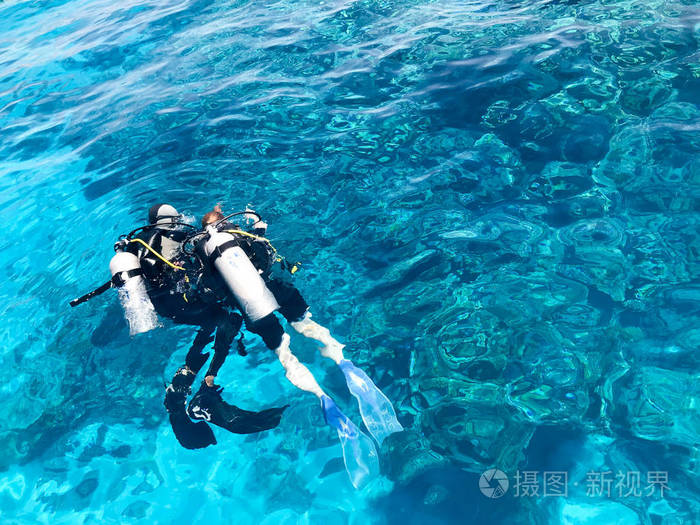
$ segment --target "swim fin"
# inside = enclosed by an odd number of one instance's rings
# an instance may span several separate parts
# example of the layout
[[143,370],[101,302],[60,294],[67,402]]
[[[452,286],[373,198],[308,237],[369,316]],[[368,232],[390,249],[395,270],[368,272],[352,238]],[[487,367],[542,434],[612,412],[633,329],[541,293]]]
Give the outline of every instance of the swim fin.
[[188,417],[185,405],[186,399],[186,395],[185,391],[173,389],[172,383],[166,390],[166,394],[164,404],[169,414],[170,423],[177,440],[184,448],[191,449],[196,449],[203,448],[217,443],[214,435],[210,427],[204,422],[194,422]]
[[372,440],[362,432],[358,428],[337,406],[329,396],[323,395],[321,399],[322,408],[326,422],[337,430],[338,436],[341,443],[346,470],[354,487],[359,489],[379,474],[378,454]]
[[338,363],[345,376],[348,388],[352,395],[357,399],[362,419],[371,434],[380,445],[387,436],[395,432],[402,432],[403,428],[397,419],[393,405],[386,396],[363,371],[346,358]]
[[202,382],[202,386],[192,399],[187,409],[188,415],[193,419],[203,420],[214,424],[237,434],[247,434],[259,432],[277,427],[284,411],[289,405],[278,408],[267,409],[259,412],[248,411],[227,403],[222,399],[221,394],[223,388],[211,387]]

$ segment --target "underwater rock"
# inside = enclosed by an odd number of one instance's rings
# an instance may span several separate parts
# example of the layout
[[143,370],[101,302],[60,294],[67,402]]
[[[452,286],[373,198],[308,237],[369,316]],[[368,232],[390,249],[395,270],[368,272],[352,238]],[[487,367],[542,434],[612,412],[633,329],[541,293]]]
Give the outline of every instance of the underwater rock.
[[382,450],[388,460],[383,463],[385,472],[388,478],[401,484],[406,484],[426,471],[432,469],[447,466],[448,462],[445,458],[430,448],[429,442],[414,430],[408,429],[403,432],[391,434],[383,443]]
[[74,489],[76,494],[81,498],[86,498],[92,494],[97,488],[99,484],[99,480],[94,477],[95,473],[90,473],[90,476],[82,480]]
[[[40,430],[46,422],[55,420],[55,413],[65,399],[61,393],[63,379],[66,374],[66,359],[48,352],[43,353],[40,359],[31,359],[31,345],[22,345],[13,352],[0,356],[0,382],[4,396],[4,405],[5,415],[0,421],[0,436],[5,436],[8,451],[17,451],[19,458],[30,451],[36,443],[50,434],[50,430],[39,433],[23,431],[34,426]],[[4,460],[14,463],[10,454],[0,459],[0,467],[4,464]],[[19,363],[13,363],[13,354],[17,356]],[[42,423],[42,418],[47,419]]]
[[675,255],[674,264],[671,269],[676,281],[686,281],[700,278],[700,264],[696,264],[700,257],[700,214],[694,213],[687,214],[683,213],[671,216],[659,224],[659,233],[663,238],[663,245],[667,248],[670,255]]
[[465,152],[471,150],[478,136],[469,130],[457,128],[447,128],[429,133],[422,133],[417,136],[411,147],[411,155],[417,159],[423,159],[440,153]]
[[440,236],[445,239],[460,247],[461,255],[480,259],[480,264],[474,264],[474,268],[480,268],[483,273],[487,273],[486,264],[506,264],[510,262],[521,262],[521,259],[531,256],[545,236],[544,228],[530,219],[523,209],[512,207],[492,210],[469,221],[464,222],[459,229],[454,229]]
[[672,94],[669,82],[657,75],[649,75],[646,73],[642,75],[627,76],[624,80],[620,80],[619,83],[621,89],[619,102],[621,107],[625,112],[644,117],[648,116],[656,109],[665,104]]
[[147,515],[148,511],[151,507],[151,505],[148,501],[138,500],[131,503],[126,507],[122,513],[122,516],[126,518],[137,519],[144,519]]
[[473,198],[488,202],[500,201],[504,198],[516,196],[520,193],[520,186],[524,185],[524,171],[517,151],[509,147],[495,134],[487,133],[476,140],[472,148],[459,154],[456,159],[459,163],[462,170],[472,173],[468,178],[479,183],[471,184],[463,189],[471,194]]
[[610,125],[606,119],[600,116],[584,115],[574,119],[570,126],[566,127],[572,131],[563,139],[562,148],[562,154],[563,158],[569,161],[579,163],[595,162],[601,160],[605,155],[609,148],[609,142],[611,134]]
[[423,505],[436,505],[446,500],[450,493],[449,489],[441,485],[434,485],[430,487],[423,500]]
[[513,419],[513,409],[507,406],[505,388],[494,383],[464,381],[460,379],[435,377],[421,381],[419,390],[429,402],[429,407],[425,408],[418,417],[423,433],[427,437],[431,448],[465,468],[474,469],[485,467],[489,465],[497,465],[503,470],[515,470],[532,433],[528,425]]
[[596,71],[589,71],[586,78],[578,82],[568,84],[565,88],[566,92],[579,104],[587,111],[594,113],[611,113],[617,111],[618,107],[615,101],[615,96],[619,90],[615,76],[607,71],[600,69]]
[[490,104],[481,118],[482,123],[488,128],[494,129],[499,128],[508,123],[517,119],[518,117],[510,101],[508,100],[497,100]]
[[558,235],[559,240],[564,244],[568,246],[572,246],[576,249],[583,247],[589,247],[593,248],[598,247],[604,248],[609,247],[621,247],[626,243],[625,228],[620,220],[609,218],[601,218],[599,219],[589,219],[580,221],[559,230]]
[[590,503],[585,499],[579,500],[571,499],[562,503],[558,515],[552,518],[562,525],[640,525],[640,520],[636,513],[631,509],[620,503],[609,501]]
[[529,190],[533,193],[544,196],[550,199],[558,201],[582,194],[588,190],[594,185],[590,175],[590,168],[584,165],[568,162],[562,162],[556,161],[546,164],[538,177],[531,182]]
[[[508,403],[519,409],[528,421],[540,424],[551,422],[579,422],[586,413],[589,407],[588,393],[576,384],[571,384],[562,386],[543,383],[536,379],[531,380],[525,380],[509,385]],[[576,371],[566,368],[558,372],[563,375],[569,374],[576,375]]]
[[695,374],[646,366],[631,370],[626,381],[620,382],[614,387],[615,407],[621,419],[635,435],[643,439],[673,443],[689,447],[696,446],[698,441],[698,430],[700,426],[700,414],[694,408],[700,401],[700,387]]
[[653,173],[652,156],[653,146],[647,129],[641,125],[637,126],[631,125],[624,127],[610,139],[608,152],[605,156],[593,169],[593,176],[596,181],[604,184],[609,181],[621,188],[628,190],[633,190],[644,187],[652,177]]
[[632,266],[631,280],[638,282],[651,282],[666,283],[673,280],[673,273],[679,274],[684,272],[685,266],[678,261],[673,251],[667,247],[668,243],[661,242],[661,233],[641,228],[629,231],[629,244]]
[[685,102],[672,102],[661,106],[651,115],[655,119],[683,123],[697,119],[700,115],[700,109],[696,104],[692,104]]
[[416,279],[422,274],[430,271],[437,266],[442,260],[440,254],[437,250],[427,249],[406,260],[401,261],[391,266],[385,274],[381,284],[366,292],[370,295],[380,295],[384,292],[399,288]]
[[624,255],[619,249],[602,246],[598,247],[578,246],[575,252],[575,256],[569,258],[566,262],[558,266],[558,270],[562,275],[590,286],[594,286],[600,291],[607,294],[615,301],[620,302],[624,301],[627,284],[629,268]]
[[555,310],[568,303],[578,303],[584,301],[587,295],[586,288],[573,280],[543,272],[533,272],[525,276],[513,275],[509,272],[500,272],[491,276],[491,281],[488,288],[481,287],[479,295],[474,294],[474,299],[478,299],[481,308],[485,309],[513,327],[521,324],[525,324],[549,315]]
[[688,319],[696,319],[700,318],[700,285],[678,285],[665,289],[662,294],[662,301],[658,313],[659,317],[670,330],[678,330],[683,331],[688,329]]
[[526,103],[524,108],[518,110],[518,117],[511,126],[507,126],[508,133],[506,137],[508,144],[516,144],[524,162],[532,162],[543,163],[560,157],[559,149],[561,128],[559,123],[551,112],[549,107],[540,101]]

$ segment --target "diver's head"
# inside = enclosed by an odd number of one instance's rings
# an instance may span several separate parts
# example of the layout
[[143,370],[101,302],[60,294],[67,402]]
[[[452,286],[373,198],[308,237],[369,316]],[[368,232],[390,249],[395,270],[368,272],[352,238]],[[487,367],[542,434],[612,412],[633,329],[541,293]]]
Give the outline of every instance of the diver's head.
[[155,204],[149,209],[148,218],[149,224],[169,224],[176,221],[179,217],[179,214],[175,208],[168,204]]
[[202,221],[202,227],[205,228],[209,225],[214,223],[224,218],[224,215],[219,211],[214,210],[207,213],[203,216]]

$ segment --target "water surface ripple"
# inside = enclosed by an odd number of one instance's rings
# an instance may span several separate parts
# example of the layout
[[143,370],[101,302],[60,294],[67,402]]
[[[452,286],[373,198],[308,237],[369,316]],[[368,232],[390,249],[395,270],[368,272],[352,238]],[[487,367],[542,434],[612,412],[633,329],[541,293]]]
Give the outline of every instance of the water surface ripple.
[[[700,279],[700,10],[693,0],[601,1],[334,1],[58,0],[42,2],[11,0],[0,3],[0,218],[7,227],[2,246],[0,384],[5,407],[0,427],[0,509],[5,523],[231,523],[348,523],[481,523],[686,524],[700,516],[699,415]],[[343,471],[339,448],[313,400],[291,389],[271,354],[249,334],[250,357],[231,356],[220,377],[227,396],[246,408],[292,402],[278,430],[248,437],[218,434],[218,447],[194,453],[177,448],[162,408],[163,382],[181,362],[193,335],[189,328],[169,326],[130,340],[115,297],[109,294],[71,310],[66,302],[106,280],[112,245],[119,235],[144,222],[147,206],[164,200],[195,217],[219,200],[230,210],[250,204],[266,216],[276,248],[305,264],[296,278],[317,318],[348,344],[348,355],[369,372],[395,403],[406,430],[382,449],[384,477],[364,492],[354,492]],[[321,362],[307,342],[294,339],[299,352],[355,420],[359,417],[337,371]],[[495,466],[509,475],[512,489],[500,500],[488,500],[478,490],[478,475]],[[544,471],[567,472],[567,497],[545,496]],[[522,493],[517,472],[536,472],[538,492]],[[662,497],[649,476],[667,473],[669,488]],[[609,484],[596,493],[591,480],[607,471]]]

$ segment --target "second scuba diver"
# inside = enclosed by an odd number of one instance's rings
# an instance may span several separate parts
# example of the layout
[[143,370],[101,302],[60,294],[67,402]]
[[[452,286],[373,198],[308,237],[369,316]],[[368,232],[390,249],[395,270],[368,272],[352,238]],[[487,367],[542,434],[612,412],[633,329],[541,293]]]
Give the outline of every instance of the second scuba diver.
[[[337,406],[330,396],[325,393],[312,374],[290,350],[290,338],[275,315],[277,310],[297,332],[320,343],[320,354],[335,362],[342,370],[349,390],[357,399],[363,421],[379,445],[391,433],[403,430],[389,400],[364,372],[344,357],[342,344],[332,337],[329,330],[312,320],[308,305],[298,290],[290,283],[276,277],[272,271],[276,252],[264,235],[268,226],[259,218],[253,226],[253,235],[225,222],[219,207],[204,215],[203,224],[209,236],[203,248],[209,260],[226,282],[245,319],[248,330],[261,336],[267,347],[274,351],[286,372],[286,377],[295,387],[316,395],[320,402],[326,422],[336,429],[342,446],[346,467],[354,486],[361,486],[378,472],[378,457],[374,444]],[[240,258],[233,254],[224,257],[229,249],[242,247]],[[259,276],[249,269],[243,268],[246,257],[252,263]],[[247,280],[241,279],[240,273],[247,274]]]
[[[130,281],[143,275],[147,277],[148,291],[144,302],[143,291],[132,285],[128,295],[138,306],[122,301],[133,332],[145,331],[157,325],[145,303],[150,296],[156,312],[177,322],[201,326],[183,366],[179,369],[166,389],[166,405],[175,434],[182,445],[188,448],[200,448],[216,442],[205,420],[237,433],[255,432],[277,426],[285,407],[249,413],[221,400],[220,390],[213,381],[243,320],[248,330],[261,336],[266,346],[274,351],[285,370],[287,379],[296,387],[318,396],[326,423],[336,429],[342,446],[347,471],[354,486],[359,488],[378,473],[378,458],[374,443],[345,415],[322,389],[310,371],[291,352],[290,339],[274,313],[278,311],[296,331],[319,342],[321,354],[335,362],[342,370],[351,393],[356,397],[365,426],[380,445],[389,434],[402,430],[391,403],[364,372],[344,357],[342,344],[332,337],[328,329],[312,320],[308,305],[298,290],[289,282],[276,276],[273,270],[276,261],[293,274],[297,265],[286,264],[264,236],[267,226],[252,209],[224,216],[219,205],[202,219],[203,232],[186,232],[174,207],[167,205],[155,205],[149,213],[149,224],[136,239],[131,234],[114,247],[122,252],[134,256],[141,266],[135,269],[132,258],[125,264],[110,264],[121,298]],[[209,357],[203,351],[215,330],[214,357],[200,389],[185,410],[186,399],[196,375]],[[236,214],[255,221],[250,232],[226,220]],[[147,322],[131,321],[131,316],[152,319]],[[194,242],[194,250],[188,253],[184,246]]]

